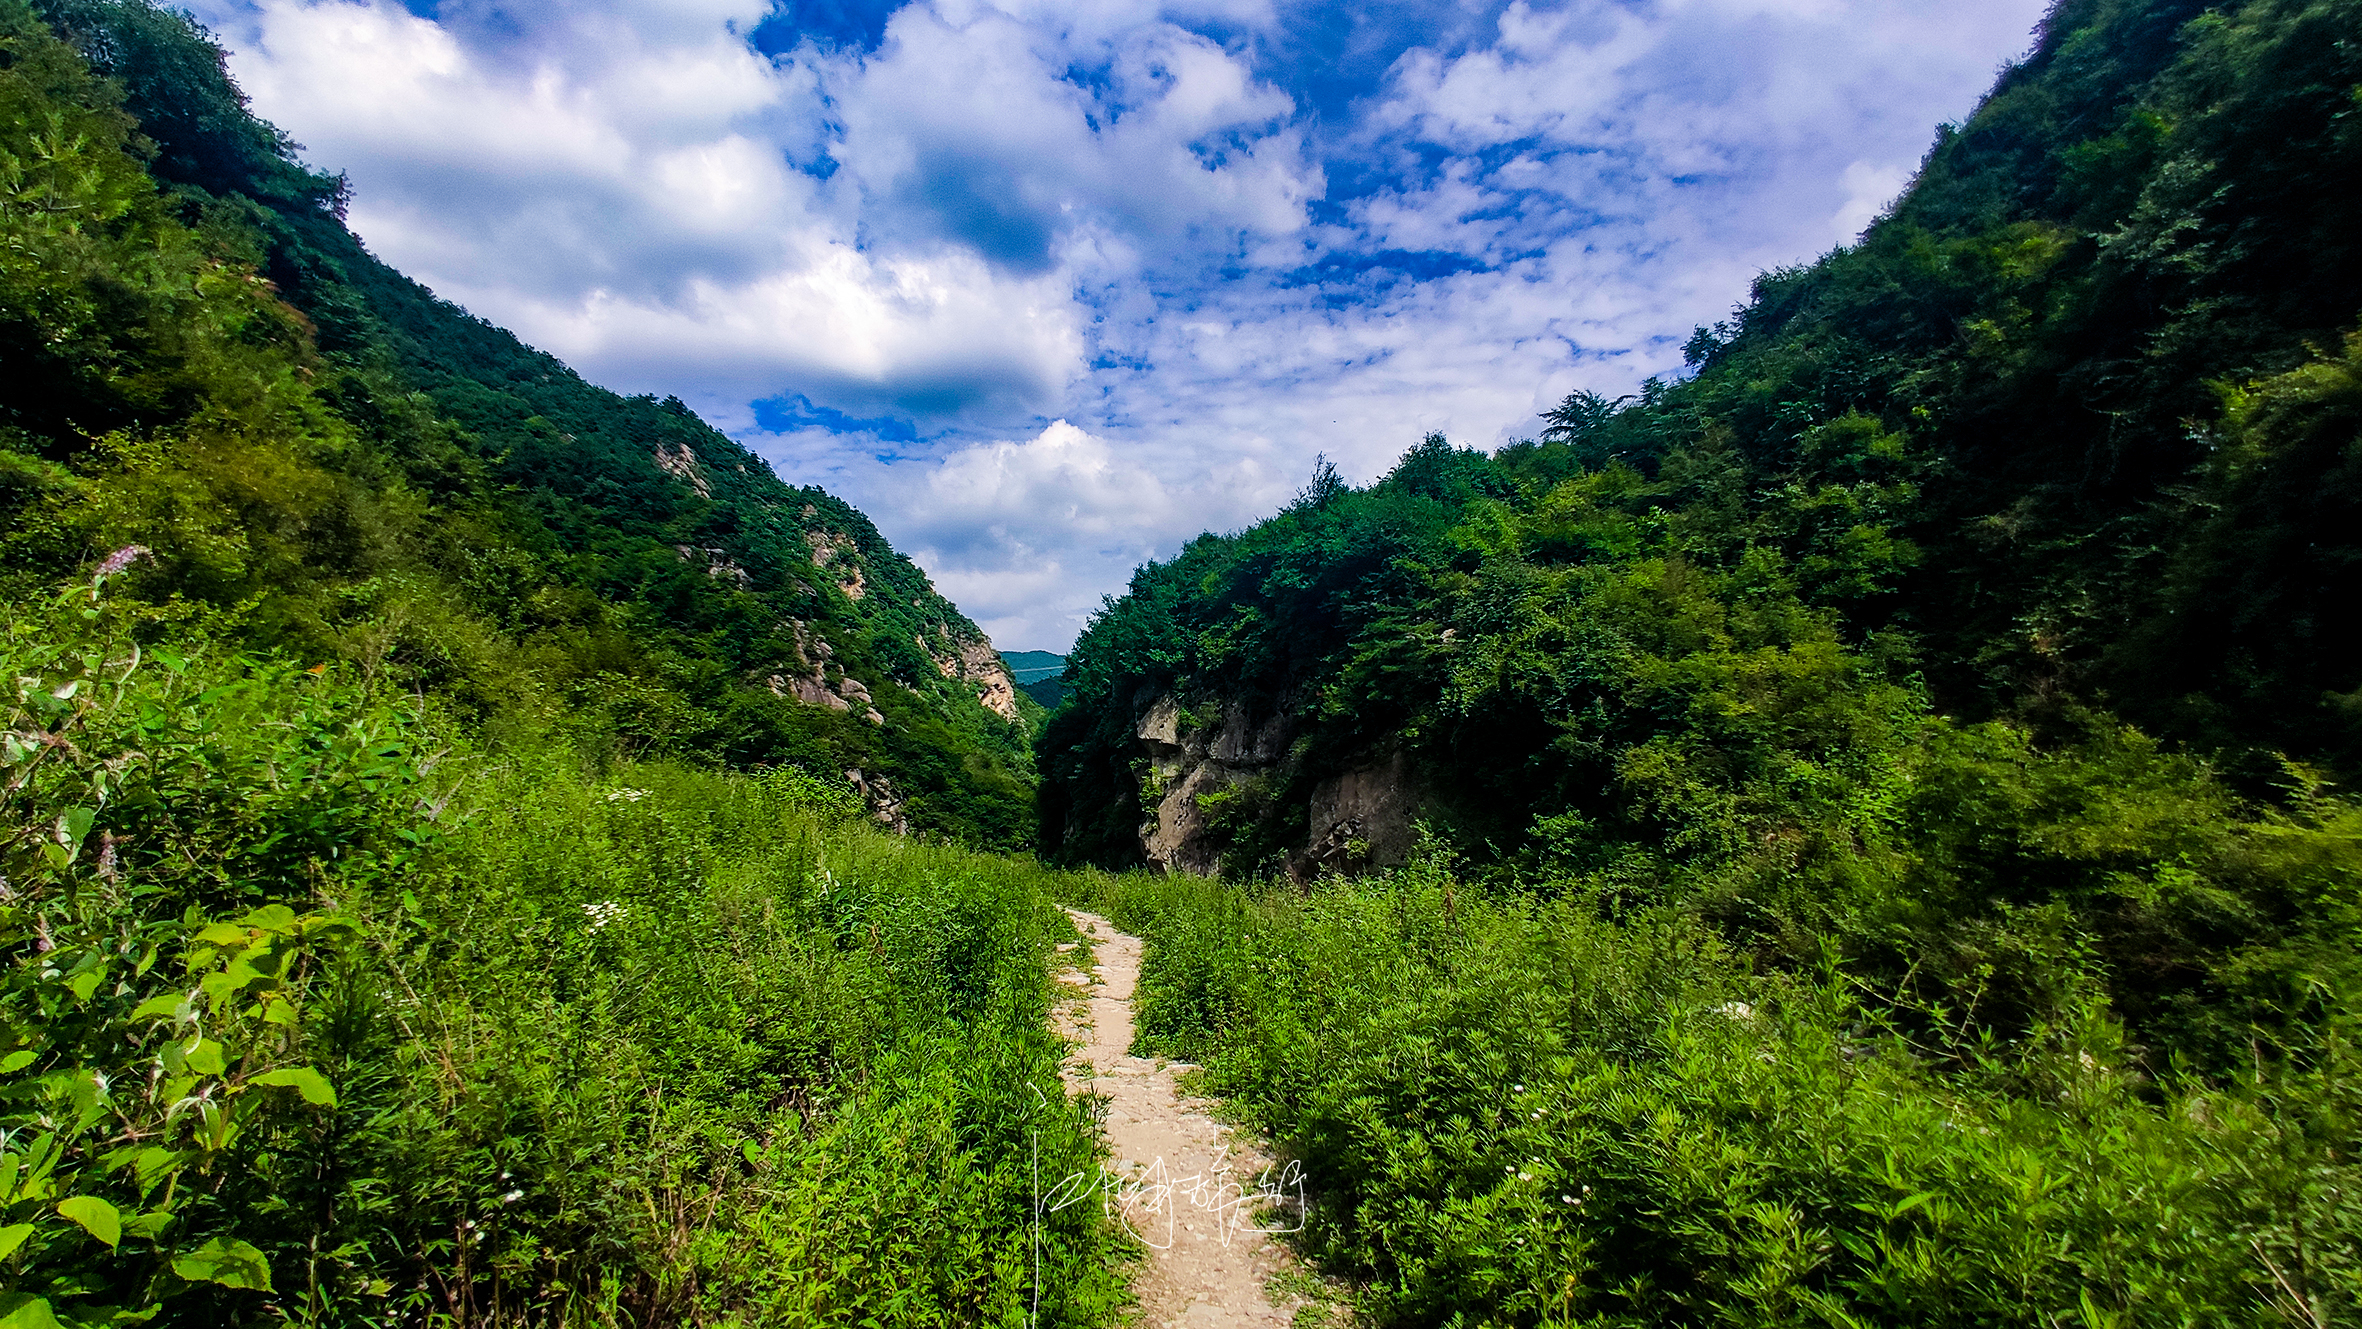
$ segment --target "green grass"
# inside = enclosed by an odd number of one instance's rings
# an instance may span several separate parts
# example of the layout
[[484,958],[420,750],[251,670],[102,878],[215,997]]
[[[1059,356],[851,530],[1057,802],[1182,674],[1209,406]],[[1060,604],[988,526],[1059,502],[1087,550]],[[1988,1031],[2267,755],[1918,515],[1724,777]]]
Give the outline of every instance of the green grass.
[[2343,1323],[2357,1312],[2356,1109],[2346,1003],[2323,991],[2310,1053],[2213,1082],[2148,1069],[2089,984],[2021,1038],[1949,1045],[1926,1030],[1935,1013],[1879,1007],[1834,959],[1818,974],[1758,977],[1693,916],[1668,909],[1612,921],[1588,898],[1488,894],[1426,862],[1390,876],[1299,891],[1133,876],[1073,880],[1089,903],[1147,939],[1136,1050],[1202,1060],[1206,1081],[1305,1165],[1315,1207],[1302,1247],[1324,1270],[1359,1284],[1358,1314],[1374,1325],[2237,1325]]
[[897,839],[854,816],[841,792],[791,769],[736,777],[663,762],[588,768],[561,744],[476,750],[406,695],[353,676],[203,650],[139,653],[95,590],[14,613],[5,647],[10,696],[0,1010],[0,1313],[59,1323],[390,1325],[1101,1324],[1123,1296],[1112,1231],[1089,1205],[1035,1218],[1036,1180],[1096,1169],[1100,1147],[1086,1107],[1064,1096],[1047,1016],[1054,945],[1072,937],[1052,875],[1028,861]]

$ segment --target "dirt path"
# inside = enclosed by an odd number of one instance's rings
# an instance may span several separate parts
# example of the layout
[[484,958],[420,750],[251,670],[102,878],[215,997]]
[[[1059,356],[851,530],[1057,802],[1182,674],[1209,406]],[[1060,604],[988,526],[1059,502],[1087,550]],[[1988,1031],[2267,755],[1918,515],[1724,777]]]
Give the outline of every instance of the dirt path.
[[1149,1249],[1134,1289],[1146,1329],[1226,1329],[1231,1326],[1288,1326],[1302,1301],[1270,1289],[1272,1276],[1296,1269],[1291,1256],[1265,1228],[1293,1226],[1301,1211],[1297,1184],[1272,1167],[1268,1158],[1208,1115],[1206,1101],[1185,1097],[1174,1077],[1189,1066],[1127,1055],[1134,1031],[1130,1003],[1139,974],[1142,943],[1094,915],[1068,910],[1094,949],[1096,964],[1086,973],[1070,969],[1060,977],[1079,994],[1059,1007],[1060,1032],[1081,1044],[1064,1069],[1070,1091],[1103,1096],[1112,1170],[1102,1200]]

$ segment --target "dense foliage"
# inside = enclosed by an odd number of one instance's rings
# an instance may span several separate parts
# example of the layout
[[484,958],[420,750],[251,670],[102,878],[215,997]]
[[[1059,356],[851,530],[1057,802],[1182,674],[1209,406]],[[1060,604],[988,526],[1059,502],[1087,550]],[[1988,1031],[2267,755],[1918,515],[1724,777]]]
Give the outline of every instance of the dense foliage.
[[[2066,0],[1967,123],[1944,130],[1911,191],[1854,246],[1759,281],[1750,304],[1690,342],[1691,373],[1620,402],[1575,393],[1534,439],[1485,455],[1431,436],[1363,489],[1324,467],[1285,513],[1144,568],[1083,634],[1040,748],[1043,852],[1118,867],[1184,822],[1254,887],[1132,885],[1109,902],[1150,938],[1143,1021],[1151,1047],[1197,1059],[1329,1187],[1312,1248],[1367,1283],[1372,1314],[1395,1323],[2328,1324],[2357,1315],[2350,1031],[2362,982],[2362,812],[2341,790],[2362,773],[2362,645],[2350,607],[2362,591],[2362,276],[2349,183],[2362,175],[2362,7],[2338,0]],[[1407,788],[1433,838],[1423,861],[1357,887],[1322,875],[1387,867],[1367,838],[1324,843],[1319,793],[1352,773]],[[1227,759],[1278,734],[1276,757]]]
[[1064,1099],[1046,1017],[1052,942],[1072,934],[1033,865],[885,835],[871,815],[890,811],[927,838],[1013,844],[1031,822],[1026,727],[984,707],[968,663],[990,647],[858,513],[818,490],[792,489],[674,402],[615,398],[370,259],[341,224],[342,183],[301,169],[283,136],[251,118],[201,29],[142,0],[0,1],[0,711],[0,1325],[422,1324],[1103,1323],[1119,1294],[1108,1231],[1088,1209],[1036,1214],[1037,1170],[1090,1170],[1098,1148],[1087,1110]]
[[342,183],[301,169],[283,136],[249,117],[214,45],[185,17],[139,0],[12,0],[0,14],[0,349],[11,369],[0,395],[0,555],[8,594],[26,597],[116,547],[148,547],[118,592],[169,609],[178,624],[315,659],[342,658],[434,691],[495,732],[561,723],[594,749],[890,775],[916,828],[1014,845],[1031,820],[1026,728],[984,709],[959,657],[984,639],[859,513],[819,490],[793,488],[675,402],[619,398],[428,293],[370,257],[338,219]]
[[[1542,437],[1486,458],[1431,439],[1364,491],[1323,476],[1290,511],[1236,536],[1201,538],[1171,562],[1145,567],[1077,645],[1069,683],[1080,703],[1040,748],[1050,776],[1045,843],[1070,857],[1121,861],[1139,822],[1129,729],[1147,698],[1168,691],[1318,714],[1312,759],[1271,807],[1290,816],[1306,783],[1399,739],[1479,844],[1529,845],[1541,816],[1628,816],[1609,788],[1645,745],[1730,739],[1665,691],[1705,684],[1697,670],[1781,659],[1792,690],[1813,670],[1870,715],[1892,712],[1884,686],[1923,688],[1934,711],[2067,732],[2101,709],[2213,759],[2253,795],[2270,791],[2285,756],[2362,770],[2352,699],[2362,684],[2362,641],[2353,638],[2362,497],[2354,472],[2362,269],[2346,184],[2362,172],[2362,53],[2352,4],[2279,0],[2213,9],[2161,0],[2067,0],[1967,123],[1944,130],[1911,191],[1853,247],[1759,281],[1752,303],[1690,343],[1695,374],[1617,403],[1579,392],[1550,415]],[[1298,828],[1266,823],[1241,836],[1236,866],[1255,869]]]
[[[1756,973],[1690,911],[1654,908],[1613,918],[1596,896],[1488,892],[1432,859],[1378,877],[1256,892],[1190,877],[1101,879],[1093,902],[1147,937],[1138,1050],[1203,1061],[1204,1089],[1226,1096],[1302,1164],[1314,1203],[1302,1246],[1359,1285],[1358,1310],[1375,1325],[1793,1326],[2336,1325],[2362,1313],[2362,1211],[2354,1200],[2362,1102],[2355,1097],[2351,947],[2296,997],[2308,1031],[2300,1048],[2261,1030],[2251,1060],[2219,1081],[2160,1076],[2109,1011],[2101,966],[2052,920],[2054,993],[2041,1018],[2013,1037],[1976,1030],[1975,1012],[1941,1004],[1899,1005],[1848,974],[1836,955],[1806,970]],[[2357,850],[2351,810],[2333,827],[2273,827],[2287,851],[2338,859],[2343,913],[2351,919]]]
[[1019,1323],[1100,1323],[1117,1295],[1109,1231],[1089,1207],[1038,1216],[1036,1179],[1097,1166],[1090,1111],[1059,1091],[1060,1043],[1046,1028],[1052,942],[1073,934],[1032,864],[885,836],[842,787],[784,768],[757,779],[665,763],[616,766],[592,779],[564,744],[479,752],[414,696],[347,665],[313,669],[206,648],[147,651],[103,584],[12,613],[0,638],[7,806],[0,842],[0,1319],[16,1329],[140,1322],[173,1325]]

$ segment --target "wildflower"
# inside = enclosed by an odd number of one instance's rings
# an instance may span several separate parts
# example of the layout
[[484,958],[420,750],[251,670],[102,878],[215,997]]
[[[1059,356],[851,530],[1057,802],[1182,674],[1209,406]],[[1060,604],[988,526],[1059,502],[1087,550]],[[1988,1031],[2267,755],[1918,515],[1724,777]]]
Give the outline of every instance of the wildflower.
[[514,1188],[499,1197],[499,1202],[504,1205],[512,1203],[524,1196],[521,1188]]
[[116,550],[98,565],[94,573],[94,581],[100,581],[120,573],[139,558],[149,555],[151,551],[146,546],[134,544]]
[[585,903],[581,908],[586,916],[589,931],[595,933],[621,918],[626,912],[626,908],[622,903],[610,900]]

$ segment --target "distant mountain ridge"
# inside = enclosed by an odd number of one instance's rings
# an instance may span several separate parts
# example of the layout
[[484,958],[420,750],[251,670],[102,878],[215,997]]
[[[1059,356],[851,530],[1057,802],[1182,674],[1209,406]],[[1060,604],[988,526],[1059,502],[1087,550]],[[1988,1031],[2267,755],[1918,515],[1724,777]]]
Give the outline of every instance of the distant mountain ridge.
[[1021,683],[1053,677],[1064,671],[1067,661],[1065,656],[1045,651],[1001,652],[1001,658],[1015,679]]
[[1064,680],[1068,657],[1045,651],[1003,652],[1002,659],[1009,667],[1019,690],[1047,711],[1054,712],[1063,704],[1067,691]]

